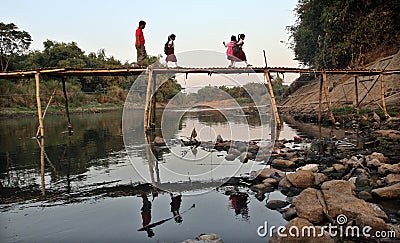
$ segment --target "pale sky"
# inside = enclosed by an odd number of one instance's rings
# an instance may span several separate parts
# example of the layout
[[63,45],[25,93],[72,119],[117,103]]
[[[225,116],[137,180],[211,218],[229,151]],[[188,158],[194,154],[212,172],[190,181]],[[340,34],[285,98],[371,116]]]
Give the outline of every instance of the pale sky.
[[175,49],[177,53],[195,50],[203,50],[225,52],[222,41],[229,41],[231,35],[242,33],[246,34],[244,49],[248,60],[254,66],[264,66],[263,49],[267,52],[269,66],[299,67],[298,62],[293,60],[294,54],[282,41],[287,42],[289,35],[285,27],[295,23],[294,9],[298,0],[252,0],[242,1],[208,0],[196,1],[184,0],[152,1],[120,0],[109,1],[81,0],[58,1],[42,0],[0,0],[1,11],[0,22],[14,23],[21,29],[30,33],[33,39],[31,49],[42,50],[44,41],[48,39],[60,42],[77,42],[78,46],[87,54],[105,48],[107,56],[113,56],[123,62],[127,61],[131,62],[136,61],[136,51],[134,45],[134,32],[138,25],[139,20],[145,20],[147,24],[144,33],[146,40],[146,48],[149,55],[163,54],[163,47],[168,35],[172,33],[176,34]]

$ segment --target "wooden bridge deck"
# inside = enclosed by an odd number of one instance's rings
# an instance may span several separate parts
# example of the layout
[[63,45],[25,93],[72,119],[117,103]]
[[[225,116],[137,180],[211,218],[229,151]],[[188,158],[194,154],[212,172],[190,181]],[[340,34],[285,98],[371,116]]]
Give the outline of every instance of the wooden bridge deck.
[[[400,74],[400,69],[382,70],[384,69],[313,69],[299,68],[277,67],[263,67],[241,68],[225,68],[221,67],[201,68],[182,67],[180,68],[151,68],[154,75],[155,74],[161,74],[165,73],[169,74],[184,73],[195,73],[218,74],[229,74],[233,73],[237,74],[244,73],[263,73],[267,72],[286,73],[320,73],[343,74],[368,75],[389,74]],[[150,69],[138,68],[102,68],[98,69],[76,68],[47,68],[49,69],[26,70],[20,71],[0,72],[0,79],[19,78],[29,78],[33,77],[38,73],[45,76],[59,77],[70,76],[124,76],[139,75],[149,70]]]

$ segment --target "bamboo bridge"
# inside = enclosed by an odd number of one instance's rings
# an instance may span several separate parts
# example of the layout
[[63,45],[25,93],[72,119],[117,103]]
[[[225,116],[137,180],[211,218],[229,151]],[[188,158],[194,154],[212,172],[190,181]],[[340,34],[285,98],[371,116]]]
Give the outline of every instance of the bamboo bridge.
[[[149,68],[102,68],[98,69],[76,68],[55,68],[31,70],[4,72],[0,72],[0,79],[35,78],[36,84],[36,96],[38,112],[39,126],[37,136],[44,137],[43,120],[43,116],[40,97],[40,76],[58,78],[62,78],[62,86],[65,99],[65,105],[67,116],[68,129],[71,135],[72,126],[69,119],[68,102],[68,98],[65,86],[65,81],[64,77],[81,76],[103,76],[107,77],[114,76],[134,76],[144,73],[148,74],[148,82],[146,96],[144,123],[145,132],[150,130],[151,120],[154,119],[155,97],[150,96],[156,85],[155,82],[157,74],[190,74],[206,74],[210,75],[227,74],[238,74],[261,73],[265,75],[271,99],[272,108],[274,112],[276,124],[278,128],[281,126],[279,116],[278,107],[276,103],[271,81],[271,73],[296,73],[301,74],[305,73],[321,75],[319,98],[319,106],[318,121],[321,122],[322,116],[322,96],[324,92],[330,118],[333,124],[335,120],[332,110],[327,82],[327,74],[349,74],[355,76],[355,88],[358,85],[357,76],[372,76],[379,75],[381,78],[381,90],[382,106],[385,116],[389,116],[386,110],[384,93],[385,95],[384,76],[392,74],[400,74],[400,69],[321,69],[292,68],[288,67],[264,67],[242,68],[223,68],[219,67],[203,68],[192,68],[188,67],[178,68],[159,68],[150,66]],[[357,94],[356,106],[360,105]]]

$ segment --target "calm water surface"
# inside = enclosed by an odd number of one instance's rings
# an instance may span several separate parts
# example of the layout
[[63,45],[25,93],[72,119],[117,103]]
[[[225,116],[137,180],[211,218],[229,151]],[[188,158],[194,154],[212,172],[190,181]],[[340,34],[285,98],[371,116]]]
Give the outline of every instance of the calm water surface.
[[[153,228],[151,232],[139,231],[146,219],[152,223],[172,217],[171,206],[172,199],[170,193],[149,194],[144,198],[137,196],[127,196],[107,197],[101,194],[84,194],[103,187],[116,187],[120,185],[137,185],[150,180],[143,130],[143,117],[137,115],[133,116],[126,151],[125,149],[121,118],[123,113],[117,112],[99,114],[73,115],[71,119],[74,127],[74,136],[68,137],[64,118],[60,116],[49,116],[45,118],[45,146],[46,158],[44,168],[40,164],[40,148],[36,139],[32,138],[36,132],[38,121],[34,118],[9,119],[0,121],[0,180],[2,188],[16,193],[30,191],[32,195],[24,197],[18,202],[4,203],[0,205],[0,242],[67,242],[86,241],[176,242],[195,237],[202,233],[216,233],[226,242],[242,242],[246,240],[252,242],[267,241],[257,235],[257,228],[267,221],[269,225],[281,226],[286,222],[279,212],[270,210],[265,207],[265,201],[256,200],[254,192],[246,188],[237,188],[245,196],[245,200],[229,196],[232,187],[204,188],[182,191],[182,201],[179,208],[183,222],[168,220]],[[172,142],[189,135],[194,126],[202,140],[213,140],[218,133],[225,139],[232,139],[247,135],[239,135],[241,122],[228,122],[217,114],[200,112],[187,114],[178,124],[167,124],[166,134],[161,134],[161,130],[156,130],[157,134],[169,139],[173,144],[156,152],[158,163],[154,180],[158,183],[187,183],[197,181],[213,182],[235,174],[239,174],[265,167],[261,162],[249,162],[243,166],[237,161],[228,163],[224,160],[225,152],[199,150],[195,152]],[[257,139],[261,130],[270,129],[261,127],[258,121],[248,117],[250,139]],[[280,138],[292,138],[298,132],[285,124]],[[269,194],[269,199],[285,199],[283,195],[277,191]],[[38,200],[43,192],[51,200]],[[55,197],[50,195],[63,195],[63,197]],[[173,196],[180,195],[176,191]]]

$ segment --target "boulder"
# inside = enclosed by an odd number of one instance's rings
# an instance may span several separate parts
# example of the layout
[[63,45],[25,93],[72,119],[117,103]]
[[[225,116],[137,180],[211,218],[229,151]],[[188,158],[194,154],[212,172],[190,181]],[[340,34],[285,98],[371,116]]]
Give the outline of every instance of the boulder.
[[274,159],[271,164],[272,167],[285,168],[290,168],[295,166],[295,162],[294,162],[290,160],[278,159]]
[[376,217],[387,218],[386,214],[382,214],[382,212],[376,210],[368,203],[358,198],[353,195],[354,190],[354,186],[351,182],[339,180],[325,182],[321,187],[323,196],[325,200],[326,205],[328,214],[332,219],[336,219],[337,216],[341,214],[345,215],[348,218],[356,218],[359,214],[367,215],[370,217]]
[[249,188],[252,190],[256,192],[262,192],[260,193],[268,192],[272,192],[274,189],[274,185],[267,183],[263,183],[259,184],[253,185]]
[[289,221],[290,220],[291,220],[297,216],[296,208],[294,207],[290,207],[288,208],[284,211],[282,215],[284,219]]
[[360,158],[360,159],[355,156],[353,156],[349,159],[345,158],[345,159],[340,160],[341,163],[345,165],[353,167],[358,167],[361,163],[362,165],[363,159],[364,158]]
[[266,184],[267,183],[271,185],[277,185],[278,183],[278,181],[276,179],[272,178],[267,178],[263,180],[263,183]]
[[284,188],[288,189],[292,187],[293,186],[285,176],[282,180],[280,180],[278,185],[280,188]]
[[278,177],[284,177],[285,175],[285,173],[277,169],[273,168],[264,168],[264,169],[257,171],[257,177],[265,179],[265,178],[269,178],[274,176],[275,174]]
[[363,214],[359,214],[355,219],[355,222],[357,226],[361,229],[362,229],[365,227],[369,227],[372,229],[367,233],[370,234],[372,236],[374,236],[377,231],[384,231],[388,230],[388,226],[383,219],[376,217],[372,217],[368,215]]
[[306,188],[311,187],[314,183],[314,175],[311,171],[305,170],[299,170],[286,176],[287,180],[294,186],[300,188]]
[[304,190],[296,197],[294,203],[298,217],[304,218],[308,220],[312,223],[316,223],[317,224],[321,222],[324,218],[324,215],[323,208],[318,198],[317,194],[317,190],[313,188],[308,188]]
[[314,185],[319,185],[326,181],[327,179],[328,181],[328,177],[325,174],[321,173],[318,173],[314,174]]
[[355,184],[357,189],[368,187],[370,186],[370,180],[367,174],[363,173],[361,173],[357,175],[356,183]]
[[349,195],[354,195],[355,185],[349,181],[339,180],[332,180],[330,181],[324,182],[321,187],[321,190],[330,190],[328,191],[339,193]]
[[388,221],[388,217],[386,213],[381,209],[379,205],[372,203],[368,203],[369,207],[374,211],[375,215],[376,216],[386,221],[387,219]]
[[285,207],[290,204],[289,203],[285,201],[279,200],[269,200],[268,202],[267,200],[266,207],[273,210],[280,209]]
[[360,193],[359,191],[358,198],[359,198],[363,200],[368,201],[372,199],[372,196],[369,192],[365,191],[361,191]]
[[343,172],[348,168],[342,164],[334,164],[332,165],[335,170],[335,171],[339,172]]
[[367,163],[371,160],[376,159],[380,162],[382,163],[386,163],[389,162],[389,159],[381,153],[377,152],[374,152],[370,155],[365,156],[365,159]]
[[385,183],[389,185],[395,184],[399,182],[400,182],[400,174],[391,174],[387,175],[384,179]]
[[398,164],[382,164],[378,169],[378,173],[382,175],[385,175],[389,173],[399,174],[400,172],[400,163],[396,163]]
[[382,198],[389,199],[400,199],[400,182],[386,187],[385,187],[372,190],[371,193],[375,196]]
[[235,148],[231,149],[228,151],[229,154],[236,155],[236,157],[240,155],[242,153],[237,149],[233,149]]
[[329,174],[335,171],[336,170],[332,167],[328,167],[322,171],[322,173],[327,174]]
[[367,160],[366,164],[368,168],[369,167],[372,168],[376,168],[380,167],[383,163],[381,162],[377,159],[370,159],[372,160]]
[[300,167],[299,170],[309,170],[315,173],[316,171],[317,173],[319,165],[317,164],[307,164],[307,165]]
[[232,154],[228,154],[225,156],[225,160],[230,161],[232,161],[236,159],[237,157],[237,155]]
[[158,137],[155,137],[154,141],[154,145],[158,146],[162,146],[166,145],[166,144],[163,138],[156,136]]

